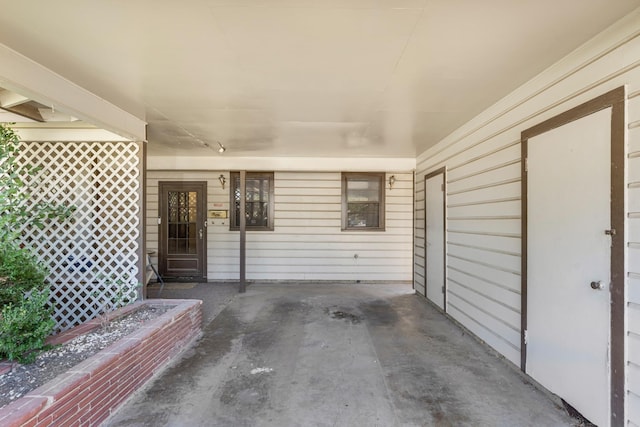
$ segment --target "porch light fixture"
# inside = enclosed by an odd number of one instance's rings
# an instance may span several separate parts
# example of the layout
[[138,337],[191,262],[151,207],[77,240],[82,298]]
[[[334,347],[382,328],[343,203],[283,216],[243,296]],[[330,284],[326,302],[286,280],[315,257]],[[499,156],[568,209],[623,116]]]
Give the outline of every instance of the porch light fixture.
[[219,147],[218,150],[219,153],[222,154],[226,151],[226,147],[223,147],[225,146],[221,144],[223,143],[218,142]]
[[394,175],[393,175],[391,176],[390,176],[388,180],[390,190],[391,188],[392,190],[394,183],[395,185],[396,179]]
[[219,180],[221,184],[222,189],[224,190],[225,188],[226,179],[224,175],[220,173]]

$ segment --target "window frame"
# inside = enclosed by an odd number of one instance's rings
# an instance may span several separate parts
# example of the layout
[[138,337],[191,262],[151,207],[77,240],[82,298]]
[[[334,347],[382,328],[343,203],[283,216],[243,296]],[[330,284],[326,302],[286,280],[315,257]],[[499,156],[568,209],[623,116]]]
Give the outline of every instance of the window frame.
[[[386,172],[342,172],[341,176],[342,188],[341,200],[342,208],[342,231],[356,231],[360,232],[373,231],[386,231],[386,221],[385,217],[386,207],[386,188],[385,186]],[[378,227],[349,227],[348,222],[348,182],[352,179],[361,179],[366,178],[372,181],[375,177],[379,182],[378,221]]]
[[[264,171],[252,172],[246,171],[246,179],[257,178],[267,178],[269,182],[269,188],[268,213],[267,226],[257,226],[246,223],[246,231],[274,231],[274,213],[275,215],[274,184],[274,172],[268,172]],[[235,226],[236,220],[235,197],[234,197],[236,186],[235,188],[236,177],[239,186],[239,171],[230,171],[230,190],[229,229],[232,231],[240,231],[240,226]]]

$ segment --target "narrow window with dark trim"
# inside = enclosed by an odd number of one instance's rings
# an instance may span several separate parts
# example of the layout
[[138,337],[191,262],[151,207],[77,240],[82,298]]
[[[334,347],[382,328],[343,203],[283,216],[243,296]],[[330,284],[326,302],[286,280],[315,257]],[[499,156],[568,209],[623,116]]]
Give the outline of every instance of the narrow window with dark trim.
[[384,231],[385,227],[385,198],[384,173],[350,173],[344,172],[342,175],[342,230]]
[[[273,231],[274,227],[273,221],[274,211],[274,176],[273,172],[246,172],[246,197],[245,201],[246,225],[247,230],[252,230]],[[240,225],[240,176],[239,172],[230,172],[231,183],[230,220],[230,230],[238,230]]]

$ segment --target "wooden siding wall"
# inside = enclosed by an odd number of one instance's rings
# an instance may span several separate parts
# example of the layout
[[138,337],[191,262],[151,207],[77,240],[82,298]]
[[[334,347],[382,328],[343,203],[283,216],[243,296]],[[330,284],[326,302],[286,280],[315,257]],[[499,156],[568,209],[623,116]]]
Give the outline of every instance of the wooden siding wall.
[[426,174],[444,166],[447,170],[447,261],[448,313],[455,319],[515,364],[520,365],[520,269],[521,220],[520,203],[520,135],[521,131],[617,87],[627,85],[628,105],[628,236],[627,381],[627,425],[640,427],[640,32],[637,25],[640,14],[635,12],[496,104],[418,157],[416,174],[415,221],[416,240],[414,285],[417,291],[424,295],[424,178]]
[[[629,83],[628,112],[628,189],[628,305],[628,373],[627,377],[629,398],[628,403],[629,425],[640,426],[640,72],[635,70],[634,81]],[[640,58],[640,43],[636,40],[638,54],[635,58]]]
[[[413,172],[388,172],[386,184],[386,232],[341,232],[341,172],[281,172],[275,171],[275,227],[274,231],[247,232],[247,280],[262,280],[411,281],[413,239],[412,234]],[[229,209],[229,171],[159,171],[149,170],[147,177],[147,249],[158,250],[158,181],[207,180],[207,209]],[[209,223],[207,233],[208,281],[239,280],[239,231],[229,231],[228,219],[224,226],[217,220]],[[225,175],[228,183],[223,191],[218,178],[221,173]],[[388,178],[395,174],[396,180],[393,189],[388,189]]]

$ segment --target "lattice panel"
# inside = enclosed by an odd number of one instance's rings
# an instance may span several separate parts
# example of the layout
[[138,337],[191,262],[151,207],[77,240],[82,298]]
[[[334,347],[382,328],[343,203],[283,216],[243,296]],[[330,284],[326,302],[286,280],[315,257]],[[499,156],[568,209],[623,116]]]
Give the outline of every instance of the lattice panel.
[[100,314],[106,309],[127,304],[137,298],[138,246],[141,205],[139,197],[141,169],[138,143],[124,142],[22,142],[18,161],[43,167],[36,175],[24,178],[30,186],[31,200],[27,203],[48,202],[66,203],[76,208],[72,219],[65,222],[49,221],[42,230],[35,227],[23,227],[24,242],[34,248],[43,263],[49,267],[50,275],[48,279],[52,286],[52,298],[58,330],[64,330]]

